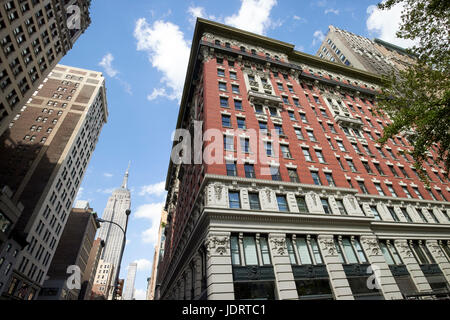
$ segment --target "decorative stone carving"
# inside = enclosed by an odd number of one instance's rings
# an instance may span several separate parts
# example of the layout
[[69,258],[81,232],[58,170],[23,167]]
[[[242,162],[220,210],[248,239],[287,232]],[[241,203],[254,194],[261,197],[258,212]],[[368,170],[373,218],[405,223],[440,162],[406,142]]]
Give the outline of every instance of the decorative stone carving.
[[363,244],[367,247],[367,250],[371,252],[372,255],[379,255],[380,253],[380,248],[377,241],[374,239],[366,238],[362,240]]
[[222,197],[222,192],[223,186],[219,184],[215,184],[214,187],[215,195],[217,199],[218,200],[220,201]]
[[271,238],[270,241],[272,244],[273,245],[272,248],[273,251],[280,255],[285,255],[287,250],[286,247],[286,239],[284,238]]
[[441,248],[438,243],[434,242],[430,242],[432,243],[427,243],[427,245],[430,249],[430,250],[434,257],[435,256],[440,257],[444,257],[444,255]]
[[216,254],[223,255],[228,253],[229,245],[229,237],[227,236],[211,236],[205,241],[205,245],[207,249],[208,258],[209,257],[213,254]]
[[411,250],[407,243],[402,241],[403,242],[397,242],[395,243],[397,248],[398,248],[400,252],[402,252],[405,256],[409,257],[413,257],[412,251]]
[[337,253],[336,247],[334,241],[331,239],[319,239],[319,241],[321,244],[324,252],[326,252],[331,256],[335,256]]

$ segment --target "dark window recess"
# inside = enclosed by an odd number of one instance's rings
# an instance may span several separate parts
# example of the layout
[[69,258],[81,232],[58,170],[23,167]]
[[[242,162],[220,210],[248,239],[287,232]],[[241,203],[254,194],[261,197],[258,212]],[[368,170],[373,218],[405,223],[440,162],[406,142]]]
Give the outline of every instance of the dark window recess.
[[234,288],[235,300],[275,300],[275,285],[274,281],[253,281],[251,282],[234,282]]

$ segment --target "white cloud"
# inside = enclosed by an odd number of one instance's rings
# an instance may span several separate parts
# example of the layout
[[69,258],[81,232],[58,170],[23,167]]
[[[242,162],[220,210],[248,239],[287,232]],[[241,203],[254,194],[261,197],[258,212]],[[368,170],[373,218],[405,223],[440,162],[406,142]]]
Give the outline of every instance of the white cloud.
[[119,72],[119,71],[112,66],[112,63],[114,59],[114,57],[111,53],[107,53],[102,59],[99,63],[100,66],[103,67],[107,75],[118,80],[128,94],[132,95],[131,87],[130,84],[123,80],[118,76]]
[[241,29],[255,33],[264,35],[268,28],[272,27],[273,23],[270,17],[270,13],[273,7],[277,4],[277,0],[241,0],[242,2],[241,6],[238,13],[226,18],[224,23]]
[[306,23],[307,21],[308,20],[304,18],[296,15],[295,16],[294,14],[293,19],[302,23]]
[[367,8],[367,13],[370,15],[367,19],[366,24],[368,31],[376,37],[404,48],[408,48],[413,46],[415,42],[409,39],[405,39],[397,38],[396,33],[400,28],[400,24],[402,21],[401,17],[404,7],[402,3],[393,6],[390,10],[382,10],[378,9],[376,5],[372,5]]
[[169,94],[167,93],[165,88],[154,88],[152,93],[147,96],[147,99],[150,101],[157,99],[159,97],[164,97],[170,100],[174,100],[178,98],[179,98],[176,93]]
[[165,190],[165,181],[161,181],[161,182],[141,187],[141,190],[139,194],[140,196],[149,195],[154,195],[159,196],[163,195],[166,191]]
[[137,264],[137,270],[140,271],[150,271],[152,268],[152,262],[144,258],[140,259],[138,259],[132,262],[138,263]]
[[313,35],[313,41],[312,45],[314,46],[318,43],[321,43],[325,38],[325,36],[323,32],[319,30],[316,30]]
[[146,300],[146,290],[139,289],[135,289],[134,296],[135,300]]
[[327,9],[326,9],[324,13],[326,14],[331,13],[335,13],[333,14],[339,15],[339,12],[341,12],[337,9],[329,8]]
[[221,20],[215,17],[217,16],[212,15],[208,15],[203,7],[192,7],[192,6],[188,8],[188,13],[189,13],[191,17],[190,16],[189,20],[191,24],[195,24],[196,22],[197,17],[212,20],[216,20],[214,21]]
[[116,188],[112,187],[114,188],[110,188],[102,189],[100,188],[96,190],[96,192],[101,193],[107,194],[111,194]]
[[188,42],[184,39],[184,35],[178,26],[170,22],[166,22],[161,20],[155,21],[152,26],[147,22],[145,18],[140,18],[136,23],[134,35],[137,41],[137,50],[146,52],[153,67],[162,73],[161,83],[166,87],[154,90],[152,94],[147,97],[150,99],[154,99],[160,96],[181,98],[189,58],[190,48]]
[[113,176],[113,174],[109,173],[104,173],[103,175],[108,178],[114,177]]
[[111,53],[107,53],[102,59],[99,63],[100,66],[104,68],[105,72],[111,77],[115,77],[118,73],[118,71],[112,67],[112,62],[114,59],[113,55]]
[[145,204],[138,207],[135,212],[134,217],[138,219],[145,219],[150,220],[151,225],[149,229],[144,230],[141,234],[141,240],[145,243],[151,243],[155,244],[157,242],[160,223],[161,213],[165,203],[161,202],[159,203],[155,203]]

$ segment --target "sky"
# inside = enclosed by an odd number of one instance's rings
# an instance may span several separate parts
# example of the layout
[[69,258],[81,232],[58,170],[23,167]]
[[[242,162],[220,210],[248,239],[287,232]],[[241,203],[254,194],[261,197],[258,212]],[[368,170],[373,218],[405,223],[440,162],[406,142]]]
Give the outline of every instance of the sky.
[[120,186],[129,161],[131,161],[129,184],[132,205],[127,234],[127,243],[123,257],[120,278],[126,279],[127,266],[132,262],[138,262],[138,270],[135,283],[136,299],[145,299],[147,280],[150,276],[161,211],[166,197],[165,182],[179,106],[196,18],[202,17],[293,44],[297,50],[314,55],[327,33],[328,26],[332,25],[372,39],[376,37],[406,48],[411,44],[395,37],[395,33],[401,20],[401,6],[387,12],[376,9],[377,0],[229,0],[225,2],[210,0],[128,0],[95,0],[91,6],[91,24],[60,63],[66,65],[103,72],[106,82],[109,117],[102,131],[77,197],[78,200],[87,200],[95,211],[101,216],[112,191]]

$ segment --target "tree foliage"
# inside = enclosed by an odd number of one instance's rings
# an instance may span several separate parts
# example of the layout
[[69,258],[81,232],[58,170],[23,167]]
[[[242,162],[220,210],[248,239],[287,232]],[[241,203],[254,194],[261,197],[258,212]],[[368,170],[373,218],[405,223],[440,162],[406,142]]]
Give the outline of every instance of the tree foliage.
[[449,150],[450,146],[450,57],[450,44],[449,40],[450,18],[450,3],[445,0],[387,0],[378,5],[379,9],[387,10],[398,4],[403,4],[402,21],[400,29],[397,33],[398,37],[412,40],[416,43],[409,51],[417,57],[417,63],[407,69],[385,77],[383,89],[378,98],[378,107],[376,112],[383,112],[388,114],[393,122],[385,128],[383,136],[378,142],[385,144],[389,139],[401,133],[409,135],[413,148],[410,152],[415,161],[414,165],[419,175],[426,181],[426,177],[422,174],[423,162],[427,160],[427,153],[434,147],[438,154],[437,163],[442,163],[448,177],[450,166]]

